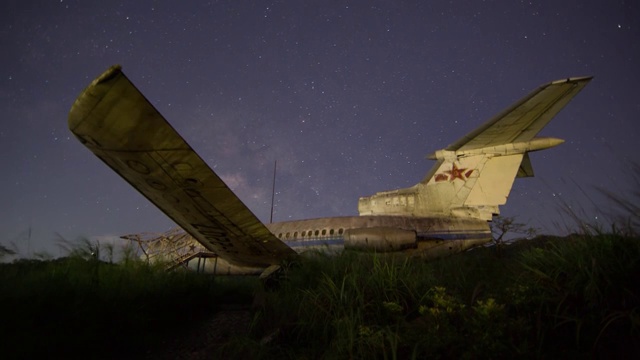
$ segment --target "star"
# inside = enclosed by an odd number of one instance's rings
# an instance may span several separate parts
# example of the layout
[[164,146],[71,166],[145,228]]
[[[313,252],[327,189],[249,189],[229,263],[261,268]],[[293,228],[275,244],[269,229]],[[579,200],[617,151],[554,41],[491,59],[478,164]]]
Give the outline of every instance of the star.
[[[620,8],[588,3],[580,9],[582,14],[597,14],[598,21],[584,21],[583,17],[565,17],[561,26],[546,28],[530,20],[532,15],[542,22],[554,23],[558,14],[572,13],[572,6],[555,1],[550,12],[524,11],[518,2],[505,2],[501,10],[512,15],[505,18],[477,1],[462,7],[456,3],[432,5],[421,2],[400,7],[385,1],[374,7],[337,5],[329,1],[310,6],[257,7],[234,1],[233,22],[218,2],[185,6],[178,10],[166,6],[115,8],[105,1],[91,6],[91,13],[99,13],[102,25],[96,29],[94,17],[84,15],[85,9],[54,0],[38,6],[38,13],[56,16],[24,16],[24,7],[6,7],[0,41],[14,57],[0,57],[2,69],[11,69],[0,76],[0,108],[7,118],[29,119],[28,130],[22,122],[7,122],[0,131],[0,167],[16,170],[0,179],[0,232],[5,243],[33,226],[30,249],[55,253],[59,250],[50,236],[63,230],[68,238],[149,232],[172,228],[176,225],[74,140],[67,124],[69,109],[81,91],[116,58],[131,79],[222,180],[234,179],[232,190],[262,222],[269,221],[273,161],[278,160],[276,188],[278,207],[273,220],[356,215],[358,198],[423,179],[433,164],[422,164],[423,155],[451,144],[539,86],[562,77],[597,75],[596,83],[588,86],[550,123],[549,136],[566,134],[575,147],[559,153],[542,152],[546,167],[555,174],[539,180],[515,183],[533,193],[545,192],[548,186],[590,209],[592,204],[565,177],[579,171],[581,181],[609,186],[611,177],[628,179],[627,171],[605,154],[623,154],[632,163],[640,163],[640,154],[635,148],[638,126],[632,120],[639,110],[633,87],[640,79],[640,67],[635,66],[638,50],[630,22],[620,17]],[[554,233],[557,218],[530,205],[530,201],[553,208],[556,199],[550,195],[524,199],[512,198],[503,209]],[[470,159],[451,160],[439,167],[430,183],[461,187],[479,179],[481,167]],[[454,26],[445,26],[452,15],[473,14],[473,26],[479,29],[469,36]],[[501,33],[499,42],[490,36],[506,26],[519,30]],[[462,44],[465,56],[459,56],[449,44]],[[382,14],[394,14],[382,24],[377,19]],[[309,9],[324,16],[306,18]],[[518,46],[518,56],[495,56],[512,52]],[[50,59],[65,59],[63,68]],[[449,55],[432,57],[434,49]],[[132,162],[131,170],[147,171]],[[566,46],[567,42],[580,45],[578,50]],[[541,51],[557,55],[539,58]],[[52,167],[59,176],[49,177]],[[154,181],[150,187],[163,187]]]
[[450,175],[449,181],[453,181],[457,178],[461,180],[466,181],[465,175],[464,172],[468,169],[466,168],[458,168],[455,163],[453,163],[452,168],[452,170],[448,170],[444,172]]

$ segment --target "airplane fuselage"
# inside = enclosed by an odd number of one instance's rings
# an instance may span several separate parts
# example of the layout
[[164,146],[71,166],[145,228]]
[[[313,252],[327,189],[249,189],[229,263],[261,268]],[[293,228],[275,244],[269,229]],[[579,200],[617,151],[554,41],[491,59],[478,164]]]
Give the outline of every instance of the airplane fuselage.
[[[382,216],[349,216],[309,219],[265,224],[271,233],[297,253],[301,253],[317,251],[332,254],[347,250],[354,250],[381,253],[401,253],[405,255],[429,259],[455,254],[491,241],[491,233],[488,221],[470,218],[440,217]],[[260,274],[265,268],[232,263],[220,258],[208,261],[207,265],[195,265],[198,260],[193,260],[191,266],[201,266],[203,271],[223,275]]]
[[301,252],[314,249],[339,251],[343,249],[349,249],[380,252],[389,252],[406,251],[416,255],[432,255],[435,247],[442,247],[442,253],[455,252],[486,243],[491,240],[491,233],[487,221],[465,218],[450,218],[401,216],[344,216],[272,223],[265,225],[275,236],[297,252]]

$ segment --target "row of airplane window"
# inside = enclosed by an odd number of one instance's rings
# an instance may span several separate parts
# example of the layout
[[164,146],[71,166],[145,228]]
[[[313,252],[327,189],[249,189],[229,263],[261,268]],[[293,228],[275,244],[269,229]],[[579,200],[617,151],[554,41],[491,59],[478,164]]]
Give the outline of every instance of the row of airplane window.
[[[388,206],[408,206],[413,207],[415,204],[415,196],[385,196],[384,199],[384,204]],[[372,206],[378,206],[378,200],[372,198],[371,203]]]
[[[321,230],[316,230],[302,231],[300,234],[301,238],[314,236],[326,236],[327,234],[332,237],[336,233],[334,229],[323,229]],[[284,235],[284,240],[288,239],[293,238],[294,240],[298,238],[299,233],[297,231],[292,234],[288,232]],[[344,233],[344,229],[340,228],[337,232],[338,235],[342,235]],[[278,238],[283,240],[283,233],[279,233]]]

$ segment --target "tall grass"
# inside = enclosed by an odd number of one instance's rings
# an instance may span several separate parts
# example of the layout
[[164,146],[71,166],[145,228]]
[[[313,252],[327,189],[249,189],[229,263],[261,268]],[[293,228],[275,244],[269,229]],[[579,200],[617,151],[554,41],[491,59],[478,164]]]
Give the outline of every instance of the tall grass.
[[[478,270],[486,265],[479,256],[450,258],[428,263],[421,260],[377,254],[361,254],[346,252],[336,257],[329,257],[319,254],[305,260],[288,274],[288,279],[279,291],[269,294],[268,303],[263,310],[260,324],[254,328],[255,335],[270,333],[277,327],[280,335],[274,345],[264,349],[266,357],[283,355],[278,350],[286,348],[286,354],[321,354],[329,358],[357,358],[366,357],[390,359],[420,357],[430,354],[462,355],[481,348],[495,350],[495,340],[487,338],[466,348],[459,345],[468,342],[458,331],[461,325],[466,331],[479,332],[484,323],[479,319],[504,310],[482,286]],[[488,271],[494,271],[496,267],[487,265]]]
[[150,266],[131,257],[113,265],[81,251],[68,258],[47,261],[22,260],[0,265],[0,308],[3,312],[0,328],[4,358],[23,358],[53,354],[73,357],[81,354],[93,358],[135,357],[161,353],[168,343],[192,335],[202,321],[215,313],[221,303],[249,304],[257,290],[251,332],[245,336],[237,336],[215,348],[212,357],[277,358],[361,358],[384,359],[427,358],[547,358],[597,356],[605,357],[631,351],[640,351],[636,339],[640,338],[640,238],[623,233],[573,235],[569,237],[540,237],[506,246],[499,257],[493,249],[481,248],[451,257],[432,261],[388,255],[345,252],[337,256],[315,253],[288,267],[277,289],[260,291],[256,278],[215,278],[187,272],[166,272],[162,266]]
[[535,248],[521,253],[522,271],[519,276],[520,289],[527,294],[528,302],[521,302],[518,311],[536,311],[544,317],[544,322],[538,324],[538,341],[551,348],[562,348],[585,352],[604,351],[640,335],[640,242],[639,238],[617,234],[583,235],[574,235],[559,241],[550,242],[546,248]]
[[185,272],[167,272],[161,267],[151,266],[131,258],[119,264],[111,264],[92,257],[85,258],[78,251],[72,256],[51,261],[29,260],[19,260],[9,264],[0,264],[0,308],[3,314],[0,324],[0,335],[3,358],[30,358],[38,356],[60,356],[96,358],[114,358],[144,356],[148,351],[180,337],[199,322],[216,311],[221,301],[250,303],[255,281],[250,283],[239,281],[221,286],[220,281],[211,277]]
[[565,356],[578,357],[596,354],[607,357],[613,351],[638,351],[633,339],[640,337],[640,238],[616,234],[600,235],[576,235],[567,238],[541,237],[507,246],[500,257],[491,249],[480,249],[431,262],[377,254],[344,253],[334,258],[319,254],[302,260],[299,266],[289,270],[286,280],[278,290],[267,294],[267,302],[259,312],[253,330],[252,356],[259,358],[361,358],[384,359],[411,358],[494,358],[509,357],[532,358]]

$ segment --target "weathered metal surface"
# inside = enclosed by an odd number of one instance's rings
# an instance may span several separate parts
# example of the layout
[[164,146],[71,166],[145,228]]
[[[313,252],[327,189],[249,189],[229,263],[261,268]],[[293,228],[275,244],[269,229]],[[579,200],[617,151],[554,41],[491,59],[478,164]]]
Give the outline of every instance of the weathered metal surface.
[[525,142],[532,140],[566,104],[588,84],[592,77],[576,77],[554,81],[541,86],[480,126],[457,141],[448,146],[445,150],[467,150],[512,143]]
[[174,234],[164,240],[169,243],[146,244],[149,252],[157,245],[174,259],[188,261],[195,247],[181,255],[170,246],[182,246],[194,239],[207,249],[218,255],[210,265],[217,272],[235,273],[258,272],[306,249],[340,249],[351,247],[381,251],[400,251],[423,256],[439,256],[461,251],[490,241],[491,235],[487,222],[506,201],[515,177],[534,176],[528,153],[558,145],[563,140],[552,138],[534,138],[540,130],[590,81],[590,77],[571,78],[550,83],[542,86],[478,128],[432,156],[437,162],[422,182],[408,188],[382,192],[359,199],[359,216],[313,219],[264,225],[254,215],[206,164],[124,75],[119,66],[114,66],[94,80],[77,99],[69,113],[69,128],[83,144],[191,235]]
[[372,227],[374,228],[354,229],[344,231],[344,249],[371,251],[380,252],[399,252],[417,247],[417,241],[416,232],[411,230],[406,230],[390,227]]
[[172,219],[208,249],[233,262],[265,266],[276,263],[295,253],[272,234],[193,150],[126,77],[116,65],[108,70],[91,83],[76,100],[69,114],[69,128],[84,145]]
[[540,87],[478,128],[447,147],[431,154],[427,157],[438,161],[421,182],[409,188],[380,192],[368,197],[359,198],[359,215],[388,215],[430,217],[434,216],[451,217],[471,217],[488,221],[499,212],[499,205],[505,204],[515,178],[534,176],[528,152],[546,149],[561,144],[564,140],[553,138],[535,138],[540,130],[590,81],[592,77],[580,77],[555,81]]

